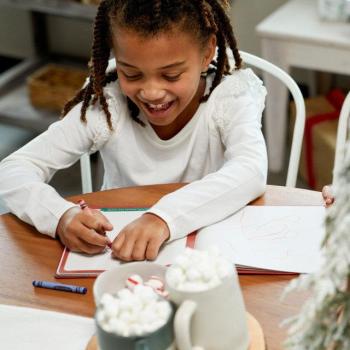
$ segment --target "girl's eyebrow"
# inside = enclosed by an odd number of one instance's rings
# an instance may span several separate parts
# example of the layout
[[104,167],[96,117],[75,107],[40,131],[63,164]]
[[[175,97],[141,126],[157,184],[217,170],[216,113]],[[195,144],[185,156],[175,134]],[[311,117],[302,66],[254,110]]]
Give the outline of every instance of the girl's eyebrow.
[[185,61],[179,61],[181,62],[176,62],[162,67],[159,69],[165,69],[177,67],[182,65],[185,64]]
[[[161,69],[165,69],[177,67],[182,65],[185,64],[185,61],[179,61],[181,62],[177,62],[158,68]],[[128,63],[118,60],[117,59],[117,63],[123,66],[129,67],[132,68],[138,69],[139,68]]]

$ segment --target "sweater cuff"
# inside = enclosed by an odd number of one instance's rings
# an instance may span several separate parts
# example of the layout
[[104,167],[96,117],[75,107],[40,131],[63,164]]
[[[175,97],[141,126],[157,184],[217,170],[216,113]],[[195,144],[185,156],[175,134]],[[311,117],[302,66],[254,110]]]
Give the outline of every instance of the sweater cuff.
[[184,237],[188,234],[190,233],[190,232],[182,234],[178,232],[176,226],[172,217],[167,214],[161,210],[155,208],[151,208],[145,213],[150,213],[155,215],[159,217],[163,220],[165,221],[168,226],[170,234],[170,236],[167,242],[168,242]]
[[78,206],[74,203],[66,200],[62,200],[64,201],[60,201],[58,206],[56,205],[53,210],[52,208],[51,210],[52,218],[49,223],[46,230],[42,231],[43,233],[48,235],[54,238],[56,238],[56,233],[58,224],[60,219],[65,212],[70,209]]

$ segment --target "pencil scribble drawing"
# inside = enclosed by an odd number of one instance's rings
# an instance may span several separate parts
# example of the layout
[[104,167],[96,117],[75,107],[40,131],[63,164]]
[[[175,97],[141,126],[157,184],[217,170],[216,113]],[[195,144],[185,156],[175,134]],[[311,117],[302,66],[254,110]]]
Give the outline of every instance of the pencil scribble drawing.
[[298,234],[295,229],[296,225],[300,223],[301,218],[297,215],[287,215],[282,217],[274,218],[269,217],[263,218],[265,217],[256,218],[255,223],[253,218],[247,218],[245,209],[241,214],[240,220],[241,230],[245,237],[249,240],[262,240],[287,239],[292,238],[297,236]]

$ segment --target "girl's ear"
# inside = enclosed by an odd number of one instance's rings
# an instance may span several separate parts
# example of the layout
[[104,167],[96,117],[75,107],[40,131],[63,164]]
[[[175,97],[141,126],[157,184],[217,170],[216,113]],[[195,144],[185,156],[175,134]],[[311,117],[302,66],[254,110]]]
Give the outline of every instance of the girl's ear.
[[206,47],[204,50],[204,54],[202,67],[202,71],[208,70],[207,69],[209,65],[213,59],[215,55],[216,51],[216,47],[217,41],[216,36],[213,34],[212,34],[209,39],[207,43]]

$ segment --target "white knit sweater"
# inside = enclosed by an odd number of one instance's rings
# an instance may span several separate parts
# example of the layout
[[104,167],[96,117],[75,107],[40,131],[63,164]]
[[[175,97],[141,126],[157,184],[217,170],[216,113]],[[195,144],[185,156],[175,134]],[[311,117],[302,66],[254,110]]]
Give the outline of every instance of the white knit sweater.
[[[117,82],[110,83],[104,90],[112,116],[113,132],[109,130],[104,115],[98,107],[91,107],[87,114],[87,125],[80,121],[80,105],[76,106],[64,119],[53,124],[43,133],[22,148],[5,159],[0,164],[0,195],[13,213],[26,222],[35,226],[40,232],[54,236],[58,222],[63,213],[76,204],[65,200],[47,183],[57,170],[68,167],[77,161],[82,154],[99,150],[103,159],[105,171],[103,189],[140,185],[181,182],[190,183],[178,190],[165,196],[149,210],[166,221],[170,230],[171,240],[182,237],[199,228],[216,222],[233,213],[264,192],[266,182],[267,166],[266,148],[261,129],[261,120],[266,91],[261,82],[250,69],[242,69],[225,78],[213,92],[207,102],[200,105],[195,115],[177,135],[166,141],[159,138],[145,118],[141,114],[141,118],[146,124],[146,128],[134,122],[129,115],[126,101]],[[207,89],[211,85],[210,76],[207,83]]]

